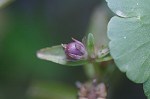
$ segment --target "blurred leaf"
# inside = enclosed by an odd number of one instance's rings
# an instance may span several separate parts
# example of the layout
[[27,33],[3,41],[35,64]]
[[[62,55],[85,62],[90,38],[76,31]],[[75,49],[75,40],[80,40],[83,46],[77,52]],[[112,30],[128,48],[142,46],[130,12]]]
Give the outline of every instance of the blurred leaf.
[[0,0],[0,8],[2,8],[6,6],[15,0]]
[[108,27],[108,36],[110,40],[111,40],[109,45],[111,54],[120,70],[123,72],[126,72],[128,78],[133,81],[137,83],[143,83],[146,81],[144,89],[147,96],[149,96],[150,92],[149,90],[150,88],[148,79],[150,78],[150,42],[150,19],[149,21],[150,16],[149,11],[150,13],[150,1],[148,0],[107,0],[108,4],[108,5],[118,16],[113,17],[110,21]]
[[60,64],[64,65],[68,65],[73,66],[86,64],[88,62],[85,60],[69,60],[67,59],[62,46],[60,45],[56,46],[55,46],[48,48],[40,49],[42,50],[38,51],[37,56],[42,59],[54,62]]
[[33,83],[31,87],[32,88],[29,88],[28,94],[30,98],[31,99],[76,99],[77,94],[77,90],[76,92],[75,88],[72,87],[67,85],[55,82],[48,82],[50,83],[46,82],[36,82],[38,83]]
[[92,16],[91,15],[91,19],[90,21],[88,33],[92,33],[94,36],[95,42],[95,46],[98,47],[105,45],[105,46],[108,45],[109,39],[108,41],[107,32],[107,25],[109,21],[110,15],[108,13],[108,9],[107,5],[103,4],[104,5],[101,5],[95,8],[95,9]]

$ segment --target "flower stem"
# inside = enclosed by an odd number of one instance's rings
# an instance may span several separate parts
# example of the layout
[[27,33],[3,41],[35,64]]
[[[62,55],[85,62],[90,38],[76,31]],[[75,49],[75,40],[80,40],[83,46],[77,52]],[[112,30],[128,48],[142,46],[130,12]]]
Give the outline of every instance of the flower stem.
[[97,78],[95,79],[101,80],[102,79],[101,75],[102,76],[103,71],[101,71],[100,66],[100,64],[94,63],[91,63],[87,64],[85,67],[84,65],[84,69],[86,76],[90,79]]
[[90,63],[84,66],[84,70],[86,75],[89,79],[93,79],[95,76],[95,70],[93,66],[94,65]]

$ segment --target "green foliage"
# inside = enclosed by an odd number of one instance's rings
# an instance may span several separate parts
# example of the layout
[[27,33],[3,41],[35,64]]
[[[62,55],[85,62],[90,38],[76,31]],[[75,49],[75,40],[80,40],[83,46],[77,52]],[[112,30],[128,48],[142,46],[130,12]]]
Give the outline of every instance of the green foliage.
[[133,81],[137,83],[144,83],[144,87],[146,95],[149,96],[150,92],[150,86],[148,86],[150,81],[146,81],[150,78],[150,42],[150,19],[149,21],[150,16],[149,11],[150,13],[150,1],[148,0],[106,0],[108,3],[108,5],[111,9],[118,16],[113,17],[110,21],[108,27],[108,36],[111,41],[109,42],[110,52],[116,63],[118,67],[122,72],[126,72],[128,78]]

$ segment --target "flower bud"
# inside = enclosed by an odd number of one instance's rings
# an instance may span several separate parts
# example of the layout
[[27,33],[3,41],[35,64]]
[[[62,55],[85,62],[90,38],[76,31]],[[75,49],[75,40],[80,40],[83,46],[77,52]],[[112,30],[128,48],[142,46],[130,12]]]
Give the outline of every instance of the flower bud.
[[85,47],[81,42],[73,38],[71,39],[75,42],[72,42],[68,44],[62,44],[63,47],[67,57],[69,59],[77,60],[86,58],[86,54],[87,54]]

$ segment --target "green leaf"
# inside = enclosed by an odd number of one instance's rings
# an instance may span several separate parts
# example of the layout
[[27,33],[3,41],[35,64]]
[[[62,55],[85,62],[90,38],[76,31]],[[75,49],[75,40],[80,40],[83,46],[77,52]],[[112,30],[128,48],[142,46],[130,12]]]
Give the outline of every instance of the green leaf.
[[144,83],[143,88],[144,86],[144,92],[146,96],[147,94],[148,99],[150,99],[150,79]]
[[67,59],[62,46],[60,45],[56,46],[55,46],[47,48],[41,49],[41,50],[37,52],[37,56],[41,59],[42,59],[54,62],[60,64],[64,65],[68,65],[73,66],[86,64],[88,62],[85,60],[69,60]]
[[150,12],[149,14],[150,10],[149,4],[150,6],[150,0],[106,0],[108,3],[108,5],[117,16],[113,17],[110,21],[108,25],[108,36],[111,41],[109,42],[110,52],[114,60],[118,67],[122,72],[126,72],[128,78],[133,81],[137,83],[144,83],[144,87],[146,95],[149,96],[150,92],[150,81],[147,79],[150,79]]
[[95,50],[94,45],[94,37],[92,33],[90,33],[88,34],[87,43],[87,48],[88,52],[90,55],[94,53]]

